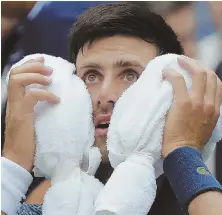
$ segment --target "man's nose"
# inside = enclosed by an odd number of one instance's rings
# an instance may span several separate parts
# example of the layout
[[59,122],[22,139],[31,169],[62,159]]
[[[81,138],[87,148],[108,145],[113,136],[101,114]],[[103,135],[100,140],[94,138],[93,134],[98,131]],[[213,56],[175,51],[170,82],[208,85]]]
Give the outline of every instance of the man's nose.
[[97,95],[98,95],[97,100],[97,104],[98,108],[102,110],[103,112],[108,113],[112,112],[113,109],[115,104],[118,99],[118,95],[116,86],[111,81],[107,81],[102,84],[100,89]]

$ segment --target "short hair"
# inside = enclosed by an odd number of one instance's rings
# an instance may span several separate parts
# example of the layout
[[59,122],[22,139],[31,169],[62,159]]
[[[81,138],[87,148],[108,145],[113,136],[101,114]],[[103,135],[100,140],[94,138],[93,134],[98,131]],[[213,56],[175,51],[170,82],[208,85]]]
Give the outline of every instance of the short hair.
[[182,54],[184,53],[181,45],[177,38],[177,36],[169,25],[167,25],[163,18],[159,15],[152,12],[146,7],[140,5],[128,3],[111,3],[107,4],[103,4],[90,8],[81,14],[77,20],[73,25],[71,31],[70,37],[69,52],[69,61],[76,64],[76,60],[78,53],[83,47],[86,43],[92,44],[95,40],[103,38],[110,37],[117,35],[138,37],[149,43],[153,44],[157,47],[158,51],[158,55],[169,53]]

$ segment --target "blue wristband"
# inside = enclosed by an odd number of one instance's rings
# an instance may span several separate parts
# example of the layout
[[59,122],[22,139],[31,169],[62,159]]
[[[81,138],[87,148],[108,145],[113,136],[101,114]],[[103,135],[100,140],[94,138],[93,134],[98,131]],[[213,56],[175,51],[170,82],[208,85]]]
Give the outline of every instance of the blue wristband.
[[168,155],[165,159],[163,165],[164,172],[182,208],[187,212],[189,203],[197,196],[202,193],[209,191],[218,191],[222,192],[222,187],[212,174],[209,171],[206,165],[204,164],[201,153],[197,150],[191,147],[180,147],[175,150]]

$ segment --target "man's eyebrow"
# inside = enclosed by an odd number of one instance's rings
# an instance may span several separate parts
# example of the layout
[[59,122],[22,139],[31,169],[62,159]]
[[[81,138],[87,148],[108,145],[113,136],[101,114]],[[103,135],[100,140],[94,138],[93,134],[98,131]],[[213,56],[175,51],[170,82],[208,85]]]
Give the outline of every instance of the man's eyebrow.
[[98,69],[103,69],[105,68],[101,65],[97,63],[90,62],[88,63],[87,63],[81,66],[79,69],[85,69],[89,68]]
[[142,67],[143,69],[143,65],[138,62],[134,60],[119,60],[114,63],[114,67],[119,68],[124,67],[128,67],[132,66],[137,67]]
[[[129,66],[139,67],[143,68],[144,66],[137,61],[133,60],[119,60],[115,62],[114,61],[113,66],[116,68],[131,67]],[[78,70],[83,69],[91,68],[92,69],[104,70],[104,68],[101,64],[93,62],[89,62],[87,63],[86,63],[79,67]]]

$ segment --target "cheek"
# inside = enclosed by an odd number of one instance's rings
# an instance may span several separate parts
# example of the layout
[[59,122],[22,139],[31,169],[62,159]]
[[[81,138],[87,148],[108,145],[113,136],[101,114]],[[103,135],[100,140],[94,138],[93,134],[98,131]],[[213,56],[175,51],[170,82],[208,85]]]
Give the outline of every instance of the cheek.
[[116,91],[119,97],[121,96],[123,92],[129,88],[133,83],[128,82],[124,81],[126,82],[123,81],[122,81],[118,82],[118,84],[116,86]]
[[93,105],[97,103],[96,102],[99,90],[99,85],[98,84],[96,85],[91,85],[87,86],[88,91],[90,95],[92,102]]

